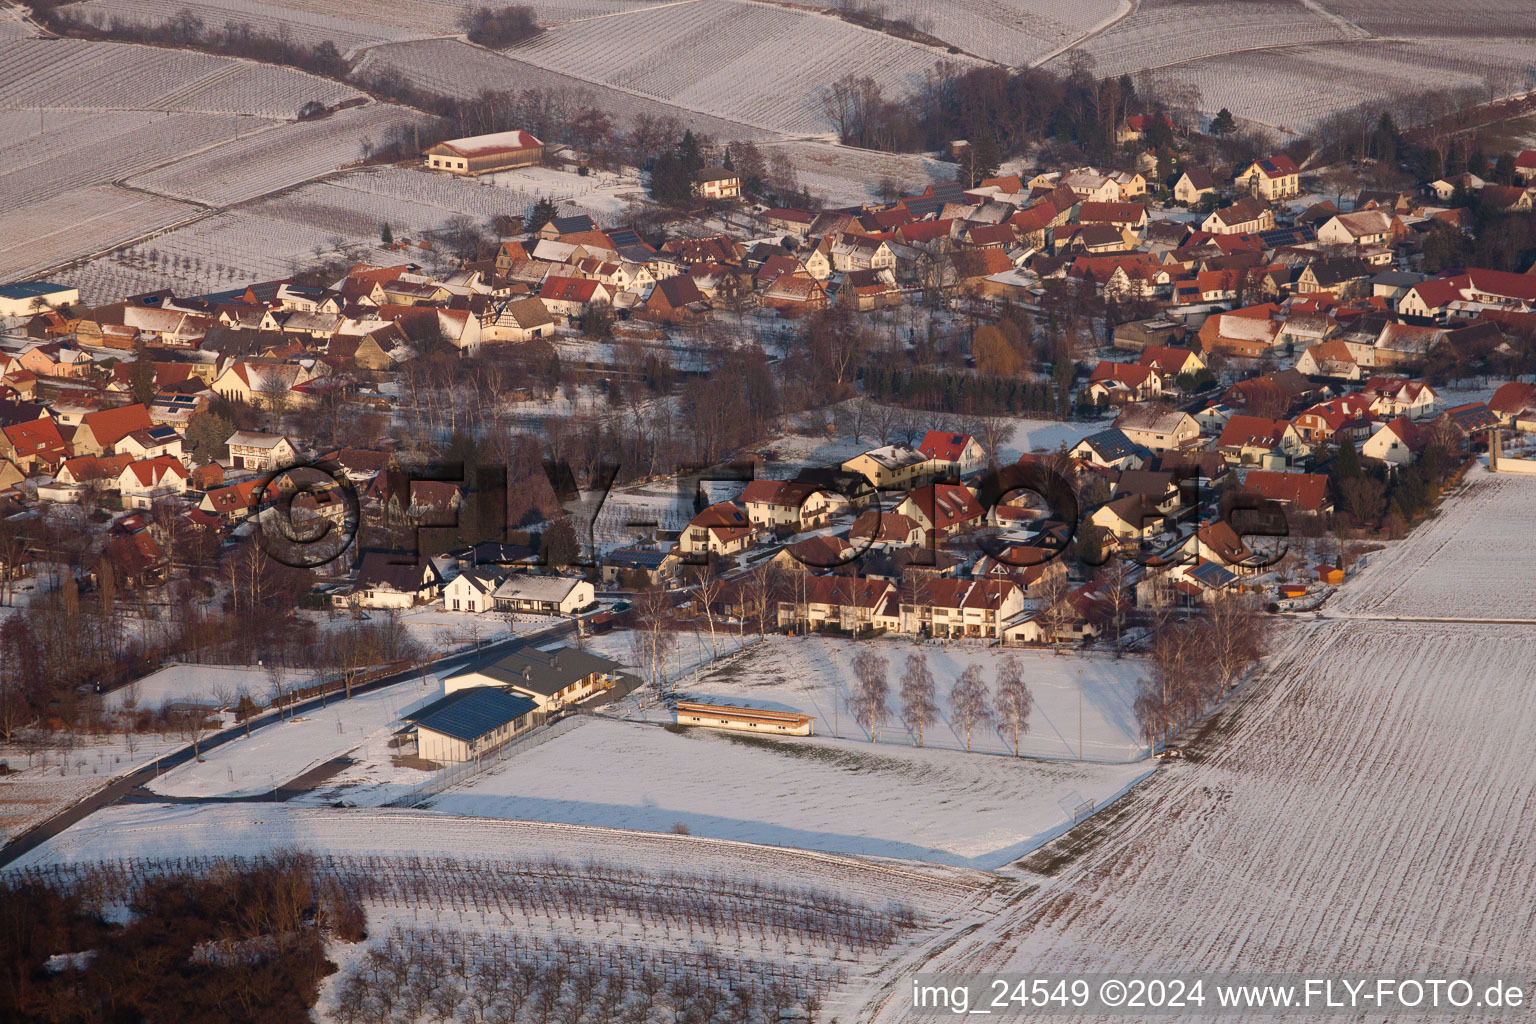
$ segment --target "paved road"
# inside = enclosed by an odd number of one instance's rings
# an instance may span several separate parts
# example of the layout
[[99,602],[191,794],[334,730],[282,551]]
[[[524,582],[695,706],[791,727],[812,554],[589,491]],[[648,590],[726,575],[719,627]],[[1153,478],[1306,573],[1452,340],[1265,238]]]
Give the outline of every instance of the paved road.
[[[0,867],[4,867],[102,808],[118,802],[166,771],[192,760],[194,750],[190,745],[166,755],[120,778],[28,830],[0,849]],[[435,673],[485,658],[565,637],[574,632],[574,623],[564,622],[537,632],[515,636],[439,660],[428,667]],[[323,707],[320,696],[286,707],[282,715],[270,714],[249,723],[252,732],[278,724],[289,717]],[[353,687],[354,696],[379,690],[408,681],[415,682],[421,678],[421,669],[411,669]],[[246,726],[242,724],[222,731],[201,741],[197,749],[203,753],[246,736]],[[329,705],[339,702],[334,694],[322,699]]]

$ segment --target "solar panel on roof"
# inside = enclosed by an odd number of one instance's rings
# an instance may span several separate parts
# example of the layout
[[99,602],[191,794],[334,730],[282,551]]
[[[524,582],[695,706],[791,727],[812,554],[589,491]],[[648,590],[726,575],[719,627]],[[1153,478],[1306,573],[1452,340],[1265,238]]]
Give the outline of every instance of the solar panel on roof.
[[537,706],[530,700],[489,686],[468,691],[466,696],[417,720],[417,726],[465,741],[472,741],[535,710]]

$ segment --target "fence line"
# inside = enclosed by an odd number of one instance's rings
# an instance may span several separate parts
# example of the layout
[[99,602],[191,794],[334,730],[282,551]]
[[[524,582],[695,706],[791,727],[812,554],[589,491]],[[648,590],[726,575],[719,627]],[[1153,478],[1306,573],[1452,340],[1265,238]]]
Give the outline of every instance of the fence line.
[[429,798],[510,758],[523,750],[541,745],[583,724],[585,718],[577,713],[515,737],[479,755],[473,760],[447,765],[431,778],[383,805],[387,807],[416,807]]

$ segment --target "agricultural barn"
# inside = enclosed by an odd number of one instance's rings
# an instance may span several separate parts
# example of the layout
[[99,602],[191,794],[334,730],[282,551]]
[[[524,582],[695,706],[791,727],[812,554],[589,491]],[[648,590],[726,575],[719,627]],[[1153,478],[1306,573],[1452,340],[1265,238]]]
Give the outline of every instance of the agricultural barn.
[[812,734],[812,721],[810,716],[798,712],[778,710],[742,705],[679,701],[675,706],[677,723],[681,725],[768,734],[805,736]]
[[476,175],[540,164],[545,144],[529,133],[519,130],[506,132],[449,140],[432,147],[424,153],[428,168],[444,170],[463,175]]
[[494,687],[473,687],[450,694],[410,716],[417,736],[418,757],[439,762],[461,762],[471,760],[509,740],[537,724],[536,705],[532,700]]
[[0,316],[12,317],[29,316],[42,307],[55,307],[79,302],[79,290],[73,286],[43,281],[26,281],[0,285]]

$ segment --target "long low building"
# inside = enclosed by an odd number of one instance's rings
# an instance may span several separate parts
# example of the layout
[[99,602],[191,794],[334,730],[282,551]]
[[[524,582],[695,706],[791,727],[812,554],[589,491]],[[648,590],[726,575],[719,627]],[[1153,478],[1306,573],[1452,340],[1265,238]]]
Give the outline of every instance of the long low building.
[[431,169],[444,170],[463,175],[476,175],[540,164],[545,144],[526,131],[514,130],[504,132],[446,140],[424,151],[425,165]]
[[675,706],[676,720],[679,725],[702,727],[761,734],[806,736],[811,735],[813,726],[811,716],[799,712],[758,707],[744,704],[731,704],[690,701],[678,701]]

